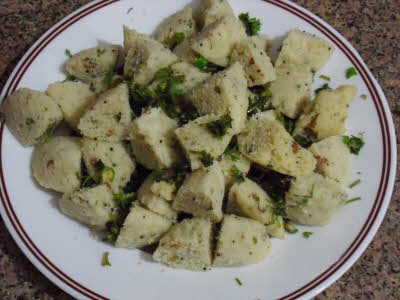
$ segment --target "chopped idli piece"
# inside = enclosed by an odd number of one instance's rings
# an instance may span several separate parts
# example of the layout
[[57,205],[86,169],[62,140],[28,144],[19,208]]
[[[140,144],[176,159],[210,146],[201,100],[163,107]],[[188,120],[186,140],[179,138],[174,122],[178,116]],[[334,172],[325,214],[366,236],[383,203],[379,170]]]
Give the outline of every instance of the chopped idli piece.
[[95,95],[91,89],[89,85],[69,81],[67,82],[57,82],[49,85],[46,94],[52,98],[60,107],[62,111],[64,119],[71,128],[76,129],[78,124],[81,117],[87,109],[91,107],[96,101]]
[[331,136],[342,135],[345,133],[346,129],[345,125],[347,117],[348,109],[350,102],[354,100],[357,90],[356,86],[347,85],[343,85],[334,90],[323,90],[316,94],[315,100],[308,102],[303,112],[296,124],[294,132],[294,136],[305,136],[314,141],[318,141]]
[[129,132],[132,121],[132,117],[133,113],[130,107],[129,100],[129,92],[126,83],[122,83],[114,88],[107,91],[99,96],[95,104],[88,110],[87,110],[79,121],[78,128],[83,135],[90,138],[115,142],[122,140],[127,140],[129,137]]
[[115,244],[116,247],[127,248],[140,248],[154,243],[160,240],[163,235],[169,230],[172,224],[170,220],[142,207],[134,202],[119,234]]
[[62,121],[63,117],[62,111],[53,99],[43,93],[26,88],[21,88],[11,93],[3,102],[1,106],[1,113],[4,118],[8,128],[23,146],[32,146],[46,139],[51,136],[58,124]]
[[112,45],[106,46],[100,46],[87,49],[77,53],[70,58],[66,63],[65,68],[68,74],[77,78],[85,82],[89,82],[93,79],[101,76],[108,72],[113,71],[117,64],[121,50],[120,46]]
[[81,149],[81,139],[74,137],[55,137],[49,139],[47,142],[40,145],[34,149],[32,160],[32,168],[33,176],[42,187],[65,193],[71,192],[79,188],[80,184],[81,170],[81,162],[82,158]]
[[180,161],[181,159],[179,151],[174,146],[175,136],[174,132],[178,127],[176,121],[170,118],[163,112],[161,108],[151,108],[150,110],[144,111],[140,117],[135,119],[131,131],[131,144],[133,152],[138,162],[148,168],[154,170],[166,169],[171,167],[175,163]]
[[217,239],[217,243],[213,265],[216,266],[237,266],[257,263],[265,259],[269,253],[271,248],[271,244],[265,225],[257,221],[242,217],[231,215],[224,215],[220,231]]
[[293,176],[300,176],[310,174],[315,168],[316,164],[316,160],[311,152],[301,147],[285,129],[282,123],[276,119],[276,115],[274,111],[270,110],[265,112],[258,113],[252,116],[248,122],[246,127],[238,136],[238,143],[240,152],[253,162],[260,164],[262,166],[267,167],[281,173]]
[[194,270],[208,270],[212,262],[212,243],[213,239],[212,234],[212,223],[208,220],[200,218],[194,218],[190,219],[186,219],[179,223],[172,226],[172,227],[161,239],[158,247],[153,255],[155,261],[161,262],[173,267]]
[[292,180],[290,188],[286,196],[286,217],[291,220],[303,225],[318,226],[329,224],[333,217],[345,203],[347,196],[340,184],[317,173],[312,173],[305,176],[300,176]]
[[198,217],[202,217],[210,219],[213,222],[219,222],[222,218],[222,205],[224,194],[224,178],[221,170],[218,164],[214,164],[207,168],[201,168],[192,172],[191,174],[187,176],[184,182],[178,191],[172,205],[173,209],[191,214]]
[[201,32],[191,39],[191,48],[211,62],[220,66],[228,66],[229,62],[229,57],[235,44],[240,41],[247,38],[247,34],[243,25],[238,19],[232,16],[225,16],[208,25]]
[[106,228],[106,224],[110,221],[110,217],[117,209],[112,191],[105,185],[99,185],[94,187],[81,189],[73,192],[64,194],[62,198],[60,198],[59,203],[60,210],[66,215],[94,229],[101,230]]

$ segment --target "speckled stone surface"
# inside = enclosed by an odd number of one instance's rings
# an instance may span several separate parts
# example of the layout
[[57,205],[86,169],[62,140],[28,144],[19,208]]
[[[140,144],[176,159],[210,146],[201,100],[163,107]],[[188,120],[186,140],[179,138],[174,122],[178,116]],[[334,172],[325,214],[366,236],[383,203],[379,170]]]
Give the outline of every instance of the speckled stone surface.
[[[400,105],[399,101],[400,97],[400,0],[344,0],[340,1],[296,0],[294,2],[308,9],[329,23],[348,39],[359,52],[385,92],[392,111]],[[383,222],[372,243],[354,266],[335,283],[314,299],[400,299],[400,188],[399,179],[396,179],[395,191],[389,209]],[[9,75],[21,57],[36,40],[49,28],[63,17],[90,1],[86,0],[0,0],[0,89],[2,89]],[[52,299],[63,300],[72,298],[63,292],[42,275],[24,256],[11,237],[2,221],[0,221],[0,299],[37,299],[48,300]],[[400,116],[394,115],[397,133],[400,129]]]

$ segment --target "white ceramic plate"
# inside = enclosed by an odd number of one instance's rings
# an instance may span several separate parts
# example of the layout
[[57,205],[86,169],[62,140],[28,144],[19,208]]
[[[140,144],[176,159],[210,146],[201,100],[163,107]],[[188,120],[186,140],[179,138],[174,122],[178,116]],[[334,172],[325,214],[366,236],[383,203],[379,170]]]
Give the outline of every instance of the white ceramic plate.
[[[294,235],[283,241],[274,239],[272,255],[263,262],[252,266],[229,268],[215,268],[208,272],[194,272],[172,269],[151,261],[150,256],[137,250],[118,249],[95,239],[87,228],[61,214],[57,209],[54,195],[39,188],[31,178],[30,167],[31,148],[23,148],[2,123],[0,135],[1,143],[0,152],[2,217],[15,240],[24,253],[37,268],[62,289],[79,299],[169,299],[178,300],[231,299],[286,299],[309,298],[317,294],[334,282],[350,267],[366,248],[376,232],[383,218],[391,197],[395,175],[396,151],[395,136],[390,112],[384,94],[358,54],[344,38],[326,23],[307,11],[287,1],[230,0],[236,13],[249,11],[250,15],[262,19],[262,32],[278,40],[289,30],[296,27],[326,38],[336,46],[335,54],[320,73],[332,77],[331,86],[336,87],[341,84],[355,84],[359,90],[356,99],[351,105],[347,124],[349,134],[363,132],[366,143],[359,156],[353,156],[353,168],[352,179],[362,178],[361,184],[349,192],[350,197],[362,196],[362,200],[351,204],[342,209],[331,224],[322,228],[299,228],[315,232],[310,239],[304,239],[301,234]],[[162,19],[188,4],[189,0],[164,1],[160,0],[140,0],[132,1],[98,0],[85,6],[58,23],[33,45],[14,70],[1,94],[2,100],[19,86],[44,91],[50,82],[65,79],[61,67],[66,59],[64,51],[67,47],[73,53],[103,42],[122,44],[122,24],[127,25],[145,33],[151,33]],[[103,251],[109,251],[112,267],[101,267],[100,263]],[[354,65],[360,76],[345,80],[345,69]],[[325,83],[316,75],[315,88]],[[235,280],[236,276],[244,283],[240,287]],[[368,95],[366,100],[361,100],[360,95]]]

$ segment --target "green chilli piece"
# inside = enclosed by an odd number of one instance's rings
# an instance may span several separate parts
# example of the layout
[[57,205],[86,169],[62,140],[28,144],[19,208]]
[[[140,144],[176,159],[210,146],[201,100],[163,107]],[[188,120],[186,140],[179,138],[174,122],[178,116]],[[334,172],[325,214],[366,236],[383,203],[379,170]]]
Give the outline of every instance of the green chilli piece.
[[107,183],[113,182],[115,176],[115,172],[113,168],[106,166],[104,166],[100,173],[100,183],[102,183],[109,182]]

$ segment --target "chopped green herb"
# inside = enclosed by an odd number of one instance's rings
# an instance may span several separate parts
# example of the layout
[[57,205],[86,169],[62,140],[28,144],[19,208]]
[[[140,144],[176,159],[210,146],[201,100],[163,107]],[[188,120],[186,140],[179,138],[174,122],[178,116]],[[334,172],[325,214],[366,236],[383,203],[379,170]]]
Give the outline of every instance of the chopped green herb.
[[173,37],[174,40],[176,44],[180,44],[185,38],[185,34],[181,32],[177,32],[179,33],[175,33]]
[[349,185],[349,188],[352,188],[359,184],[361,181],[360,179],[359,179],[355,181]]
[[309,238],[310,238],[313,233],[314,232],[303,232],[303,236],[308,239]]
[[122,227],[126,217],[128,214],[132,203],[136,198],[136,193],[139,188],[150,173],[151,172],[139,164],[137,164],[135,171],[131,175],[130,180],[124,188],[120,190],[118,194],[114,195],[114,200],[117,206],[116,212],[110,215],[110,218],[106,225],[107,231],[107,235],[106,239],[114,244],[118,236],[121,227]]
[[108,89],[112,88],[114,84],[113,83],[114,76],[117,74],[113,71],[109,71],[111,72],[107,72],[104,76],[103,81],[106,85]]
[[240,160],[239,156],[236,154],[239,154],[238,144],[236,143],[228,145],[224,152],[225,155],[229,155],[231,157],[232,161],[236,162]]
[[284,228],[288,233],[293,234],[297,233],[298,231],[298,229],[293,225],[289,223],[285,222],[284,223]]
[[171,66],[170,66],[163,68],[156,72],[155,77],[155,79],[166,79],[172,76],[173,74],[173,70]]
[[295,122],[296,122],[295,120],[288,117],[284,116],[284,124],[285,128],[291,136],[293,134],[295,126]]
[[240,171],[236,165],[232,165],[231,172],[234,178],[240,183],[244,182],[245,181],[245,177],[243,173],[243,172]]
[[265,88],[262,92],[253,97],[249,97],[249,104],[247,113],[248,117],[248,118],[255,114],[259,112],[263,112],[271,108],[271,102],[270,102],[273,96],[271,91]]
[[101,57],[106,51],[106,49],[97,49],[97,57]]
[[132,113],[131,111],[130,115],[131,121],[135,120],[136,118],[136,116],[133,111]]
[[230,114],[227,113],[219,118],[218,120],[210,122],[211,123],[206,124],[206,125],[208,129],[213,135],[219,139],[223,139],[222,138],[227,132],[229,128],[232,128],[232,123],[233,119],[231,118]]
[[133,199],[135,198],[136,194],[135,192],[125,193],[121,188],[117,194],[114,194],[114,201],[116,202],[117,206],[121,208],[122,210],[126,210],[130,208],[130,205]]
[[206,67],[208,63],[208,60],[204,57],[200,55],[194,62],[194,64],[197,68],[201,70],[205,70]]
[[239,278],[235,278],[235,280],[237,283],[237,284],[241,286],[242,284],[241,280]]
[[358,197],[350,199],[345,202],[346,204],[356,201],[361,200],[361,197]]
[[275,109],[275,113],[276,119],[282,123],[284,123],[284,117],[280,111],[281,110]]
[[111,266],[110,262],[109,261],[109,252],[107,251],[108,252],[104,252],[102,258],[101,265],[104,266]]
[[357,75],[357,72],[355,68],[353,67],[351,67],[347,69],[346,72],[346,78],[348,79],[352,77]]
[[65,49],[65,55],[66,55],[71,58],[72,58],[73,55],[72,54],[69,49]]
[[194,66],[201,70],[201,71],[209,73],[215,73],[223,69],[223,68],[208,61],[205,57],[200,55],[199,57],[195,59],[194,64]]
[[324,90],[331,89],[327,83],[324,84],[324,85],[319,88],[315,90],[316,95],[317,94],[322,91]]
[[258,34],[261,29],[261,23],[260,19],[252,18],[251,19],[248,12],[246,13],[242,13],[239,15],[239,19],[241,20],[244,25],[246,29],[246,32],[249,36],[253,36]]
[[133,9],[133,7],[130,7],[127,12],[128,15]]
[[313,142],[312,141],[308,136],[300,136],[298,135],[294,137],[295,141],[300,145],[305,148],[306,148],[310,147]]
[[201,155],[200,160],[205,167],[207,167],[211,166],[214,162],[214,158],[208,153],[204,151],[203,151],[199,154]]
[[62,82],[62,83],[70,81],[74,81],[73,82],[77,81],[77,78],[74,76],[69,74],[68,73],[66,77]]
[[25,123],[28,127],[29,126],[35,123],[34,119],[30,117],[26,119]]
[[331,78],[325,75],[320,75],[319,77],[324,80],[329,81],[331,80]]
[[351,137],[349,136],[343,136],[342,141],[347,145],[350,150],[350,152],[356,155],[358,155],[361,149],[365,144],[364,140],[363,140],[362,136],[358,137],[357,137],[353,135]]
[[254,236],[253,239],[253,243],[256,244],[258,243],[258,241],[257,237]]
[[306,203],[308,203],[309,200],[313,198],[314,194],[314,192],[315,184],[313,184],[310,192],[309,195],[294,195],[297,197],[303,198],[303,202]]
[[113,182],[115,176],[115,172],[113,168],[106,166],[104,166],[100,173],[99,182],[102,183],[108,182],[109,183]]
[[58,124],[56,123],[52,123],[42,135],[36,138],[35,137],[35,141],[42,142],[47,142],[53,135]]

